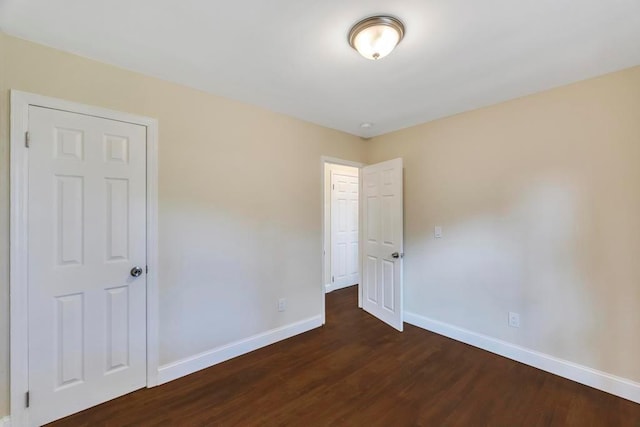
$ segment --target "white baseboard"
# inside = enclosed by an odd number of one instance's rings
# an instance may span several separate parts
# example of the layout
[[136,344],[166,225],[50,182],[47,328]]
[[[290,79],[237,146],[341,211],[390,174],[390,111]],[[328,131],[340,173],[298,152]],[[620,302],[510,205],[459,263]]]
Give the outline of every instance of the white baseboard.
[[7,416],[0,418],[0,427],[11,427],[11,425],[10,416]]
[[329,293],[333,291],[334,289],[333,290],[333,285],[331,284],[326,284],[325,287],[325,293]]
[[195,372],[277,342],[291,337],[318,327],[322,326],[322,317],[319,315],[291,324],[270,330],[266,332],[238,341],[162,366],[158,370],[158,383],[162,384],[190,374]]
[[404,321],[413,325],[502,356],[574,381],[629,400],[640,404],[640,383],[581,365],[481,334],[438,321],[410,312],[404,312]]

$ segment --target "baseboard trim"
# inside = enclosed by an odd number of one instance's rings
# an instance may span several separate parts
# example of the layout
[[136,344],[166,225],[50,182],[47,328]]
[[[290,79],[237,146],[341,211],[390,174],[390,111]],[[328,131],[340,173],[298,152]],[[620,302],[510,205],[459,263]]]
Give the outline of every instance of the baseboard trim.
[[316,328],[322,326],[322,317],[319,315],[301,321],[270,330],[260,334],[219,347],[201,353],[172,363],[161,366],[158,370],[158,377],[159,385],[179,378],[258,349]]
[[11,425],[10,416],[5,416],[1,418],[0,419],[0,427],[11,427]]
[[334,289],[333,290],[333,285],[331,284],[326,284],[325,287],[325,293],[329,293],[333,291]]
[[581,365],[546,354],[465,329],[409,312],[404,312],[404,321],[410,324],[496,354],[551,373],[594,388],[640,404],[640,383]]

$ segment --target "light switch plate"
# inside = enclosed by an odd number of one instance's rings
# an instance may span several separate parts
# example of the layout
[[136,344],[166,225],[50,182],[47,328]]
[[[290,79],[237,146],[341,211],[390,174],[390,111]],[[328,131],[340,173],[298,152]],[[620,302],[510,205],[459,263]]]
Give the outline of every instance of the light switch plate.
[[435,238],[441,238],[442,236],[442,227],[440,226],[435,226],[434,230],[434,234]]

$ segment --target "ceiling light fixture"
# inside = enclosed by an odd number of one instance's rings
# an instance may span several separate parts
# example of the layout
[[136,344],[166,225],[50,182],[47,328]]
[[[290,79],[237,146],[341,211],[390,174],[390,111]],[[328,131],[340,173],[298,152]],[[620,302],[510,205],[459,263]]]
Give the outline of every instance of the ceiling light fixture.
[[385,57],[398,45],[403,38],[405,30],[402,22],[396,18],[389,16],[378,15],[367,18],[355,24],[351,29],[349,33],[349,44],[363,56],[368,59],[375,60]]

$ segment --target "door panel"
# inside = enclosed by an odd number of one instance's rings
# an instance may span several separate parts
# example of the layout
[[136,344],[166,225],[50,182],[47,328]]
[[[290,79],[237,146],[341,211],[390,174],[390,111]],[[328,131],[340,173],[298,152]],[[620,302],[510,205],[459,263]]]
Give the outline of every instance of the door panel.
[[107,332],[107,355],[106,374],[112,373],[117,370],[121,370],[129,366],[129,328],[128,324],[129,316],[129,300],[130,302],[129,289],[126,285],[117,288],[107,289],[105,293],[107,308],[106,316]]
[[70,265],[74,264],[79,265],[83,263],[84,222],[82,220],[84,208],[84,182],[83,177],[73,176],[55,175],[54,194],[55,194],[53,214],[56,216],[56,256],[59,266],[64,265]]
[[55,298],[56,311],[54,320],[56,343],[55,361],[54,365],[56,369],[56,389],[58,390],[84,381],[84,352],[82,328],[84,323],[84,301],[83,294],[60,296]]
[[402,158],[389,161],[362,168],[363,186],[365,201],[363,208],[363,233],[366,237],[364,243],[363,300],[363,309],[402,332],[403,326],[402,256],[403,252],[403,211]]
[[129,204],[129,183],[128,179],[112,178],[105,179],[106,189],[106,215],[107,219],[106,224],[107,228],[106,233],[106,252],[108,261],[126,261],[128,257],[129,227],[128,213],[130,209]]
[[382,271],[383,269],[382,280],[383,302],[382,304],[383,308],[387,310],[391,313],[395,312],[396,308],[394,304],[395,285],[394,274],[395,276],[394,267],[394,263],[387,260],[382,260]]
[[134,279],[129,272],[134,265],[146,266],[146,127],[69,112],[31,106],[29,110],[29,227],[28,231],[29,283],[29,356],[30,424],[40,425],[146,386],[146,275]]

